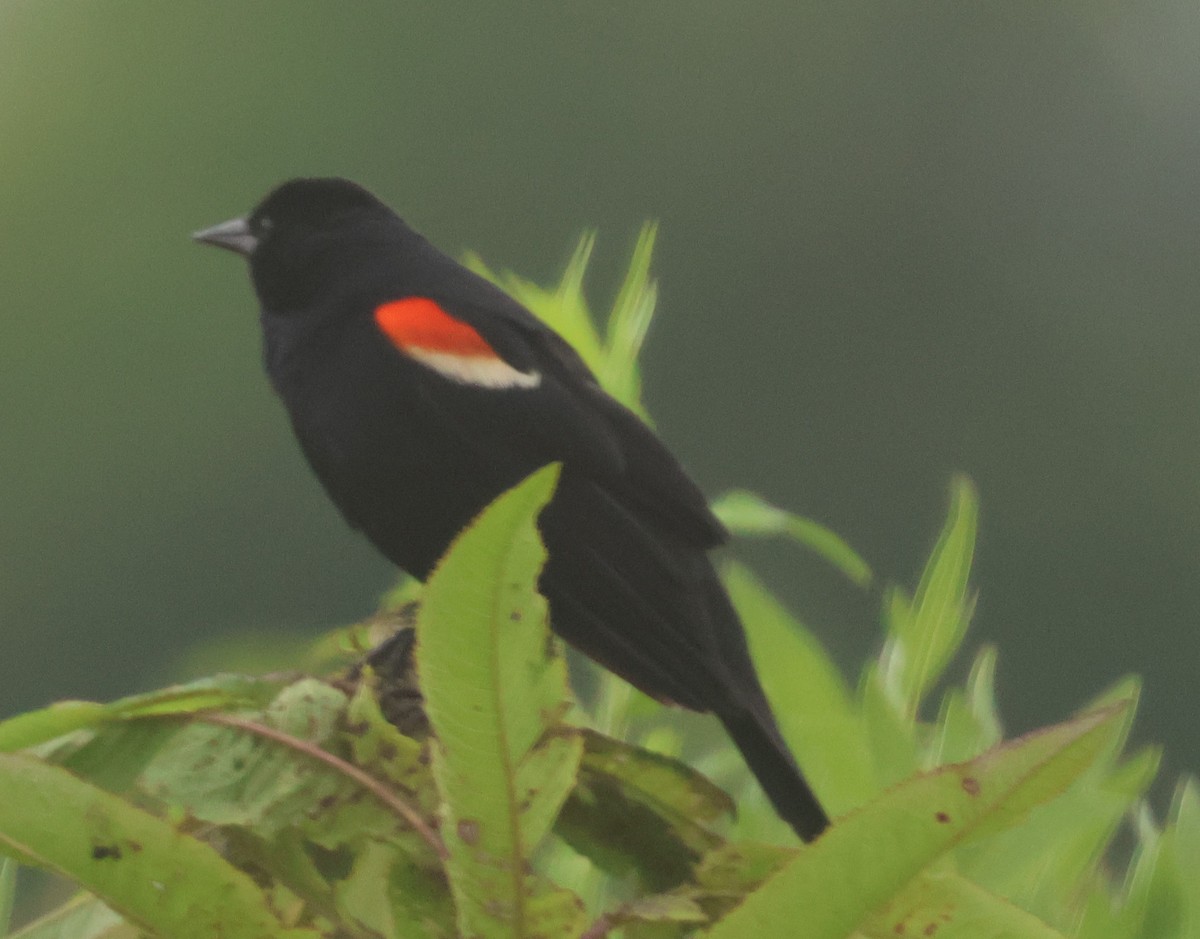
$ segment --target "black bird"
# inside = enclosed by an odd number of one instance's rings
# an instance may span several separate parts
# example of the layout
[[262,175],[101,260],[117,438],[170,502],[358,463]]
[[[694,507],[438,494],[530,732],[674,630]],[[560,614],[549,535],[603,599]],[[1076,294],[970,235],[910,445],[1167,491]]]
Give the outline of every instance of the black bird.
[[742,627],[706,553],[728,536],[681,465],[639,418],[604,392],[580,358],[562,338],[504,292],[441,252],[365,189],[345,179],[293,179],[274,190],[248,215],[196,233],[195,239],[245,255],[260,305],[266,369],[310,465],[345,518],[401,569],[424,580],[455,536],[495,497],[550,461],[563,464],[557,491],[538,522],[549,556],[539,582],[554,630],[573,646],[658,700],[717,715],[782,818],[806,841],[818,835],[829,822],[783,740],[750,659]]

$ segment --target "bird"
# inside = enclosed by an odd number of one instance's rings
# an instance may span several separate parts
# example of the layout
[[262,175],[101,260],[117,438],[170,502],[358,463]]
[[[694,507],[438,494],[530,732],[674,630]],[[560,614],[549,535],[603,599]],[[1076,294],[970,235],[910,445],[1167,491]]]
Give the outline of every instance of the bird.
[[457,535],[494,499],[540,468],[556,461],[561,467],[557,487],[537,523],[548,556],[537,583],[548,604],[550,628],[576,649],[660,702],[716,715],[779,816],[806,842],[827,828],[829,819],[787,746],[752,662],[744,630],[708,553],[729,538],[700,489],[646,422],[606,393],[571,345],[507,293],[441,251],[368,190],[346,178],[293,178],[275,187],[250,213],[194,233],[195,240],[244,256],[260,309],[265,371],[288,414],[303,454],[344,519],[401,570],[424,581]]

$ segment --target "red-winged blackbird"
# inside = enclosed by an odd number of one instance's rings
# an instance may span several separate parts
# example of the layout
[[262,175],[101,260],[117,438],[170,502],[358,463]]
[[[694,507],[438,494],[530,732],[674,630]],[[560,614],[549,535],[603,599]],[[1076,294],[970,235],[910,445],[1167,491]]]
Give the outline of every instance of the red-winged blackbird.
[[423,580],[458,533],[495,497],[550,461],[563,464],[558,489],[538,522],[549,556],[539,581],[554,630],[568,642],[654,698],[718,716],[778,812],[804,840],[817,836],[829,823],[782,738],[749,657],[744,632],[705,552],[728,538],[697,487],[644,422],[605,393],[571,346],[517,302],[437,249],[365,189],[342,179],[297,179],[275,188],[252,213],[195,234],[197,240],[245,255],[261,308],[266,369],[310,464],[342,514],[400,568]]

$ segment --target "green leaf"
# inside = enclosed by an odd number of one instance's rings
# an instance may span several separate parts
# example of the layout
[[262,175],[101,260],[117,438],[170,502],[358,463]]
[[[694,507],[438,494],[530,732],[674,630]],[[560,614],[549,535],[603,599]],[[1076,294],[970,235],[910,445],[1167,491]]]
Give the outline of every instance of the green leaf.
[[553,292],[550,302],[538,301],[531,295],[529,307],[575,348],[594,373],[602,368],[604,357],[602,343],[584,294],[583,283],[595,245],[596,231],[587,231],[582,236],[565,269],[559,284]]
[[278,683],[262,679],[231,675],[218,675],[182,685],[173,686],[146,694],[131,696],[106,704],[81,701],[65,701],[0,722],[0,752],[11,752],[32,747],[79,730],[94,729],[113,722],[143,717],[190,713],[212,709],[232,709],[262,702],[277,690]]
[[213,848],[175,830],[170,825],[67,773],[24,754],[0,755],[0,847],[16,851],[81,884],[144,930],[176,939],[265,939],[272,937],[317,939],[314,931],[286,928],[271,911],[267,900],[251,879],[221,858]]
[[802,849],[749,841],[727,843],[706,854],[696,869],[697,896],[714,918],[718,918],[741,903],[747,896],[798,856]]
[[457,538],[428,581],[418,622],[418,663],[427,712],[434,731],[432,746],[434,776],[444,802],[443,836],[450,856],[447,868],[463,935],[522,936],[536,933],[533,923],[573,923],[578,902],[528,876],[528,862],[570,791],[582,751],[581,737],[559,722],[569,699],[565,663],[546,626],[546,603],[534,589],[545,555],[535,527],[536,516],[551,496],[559,468],[550,465],[499,497]]
[[[181,727],[140,775],[139,788],[165,803],[182,808],[189,814],[210,824],[251,826],[260,836],[270,837],[308,817],[316,805],[331,810],[338,799],[348,799],[360,794],[359,788],[350,781],[275,740],[265,739],[242,728],[197,722]],[[260,718],[266,726],[295,736],[319,747],[333,741],[346,705],[346,695],[317,679],[302,679],[285,689]]]
[[731,490],[715,500],[712,505],[713,511],[727,528],[735,534],[745,536],[786,536],[807,547],[826,560],[856,584],[867,587],[873,578],[868,565],[848,544],[832,531],[819,523],[775,507],[752,492],[741,490]]
[[0,936],[7,936],[10,927],[15,897],[18,862],[12,857],[0,857]]
[[921,767],[920,755],[924,728],[909,720],[900,712],[898,702],[885,689],[878,664],[870,661],[864,670],[858,693],[862,718],[869,742],[869,749],[879,785],[886,787],[910,776]]
[[1115,919],[1118,926],[1132,935],[1165,936],[1179,935],[1187,925],[1184,891],[1195,891],[1196,884],[1179,884],[1171,852],[1171,839],[1156,827],[1147,807],[1143,806],[1137,820],[1138,842],[1126,887],[1124,901]]
[[1119,752],[1127,736],[1136,706],[1137,683],[1125,680],[1096,700],[1107,708],[1122,707],[1121,717],[1113,721],[1098,758],[1057,800],[1033,810],[1023,822],[982,842],[966,845],[955,853],[962,873],[984,887],[1005,896],[1049,922],[1065,926],[1077,919],[1079,898],[1095,884],[1105,850],[1121,822],[1137,802],[1153,778],[1158,763],[1156,751],[1148,750],[1119,763]]
[[464,259],[465,265],[495,283],[546,323],[571,345],[593,372],[599,373],[604,367],[605,352],[583,293],[583,281],[595,242],[595,232],[585,232],[572,255],[556,288],[547,290],[511,272],[495,273],[476,254],[468,254]]
[[953,482],[948,516],[911,601],[898,589],[891,590],[885,609],[888,627],[887,645],[882,657],[884,687],[896,696],[904,712],[913,719],[924,696],[940,676],[959,646],[970,619],[973,603],[968,594],[968,580],[973,556],[978,514],[977,498],[972,482],[960,475]]
[[34,746],[81,729],[89,728],[110,719],[105,705],[83,701],[64,701],[36,711],[20,714],[0,722],[0,753],[9,753]]
[[401,939],[416,937],[423,939],[451,939],[456,936],[454,907],[444,872],[440,870],[435,871],[412,863],[408,857],[399,857],[392,863],[387,888],[387,896],[391,904],[397,936]]
[[371,773],[376,779],[385,780],[395,788],[407,792],[417,792],[426,788],[425,783],[431,780],[422,745],[417,741],[403,734],[385,718],[376,695],[377,678],[370,672],[366,679],[361,682],[347,708],[344,734],[350,745],[350,754],[357,766]]
[[5,935],[10,939],[141,939],[142,933],[97,898],[87,894],[79,894],[66,903],[15,932]]
[[627,406],[641,413],[641,381],[637,361],[651,322],[657,300],[657,287],[650,279],[649,272],[657,231],[656,223],[646,223],[640,231],[625,278],[619,290],[607,323],[607,341],[602,364],[596,376],[607,392]]
[[390,842],[367,842],[355,859],[350,874],[336,883],[337,908],[341,921],[353,923],[373,937],[389,939],[409,939],[413,937],[451,937],[455,935],[454,913],[443,871],[413,864],[411,857]]
[[995,675],[998,653],[995,646],[987,645],[980,649],[970,671],[967,683],[967,693],[970,711],[985,740],[991,745],[1003,737],[1003,726],[998,713],[995,694]]
[[1102,752],[1125,709],[1119,705],[1105,711],[1091,713],[996,748],[975,760],[914,777],[838,822],[713,928],[711,939],[792,934],[802,923],[806,939],[842,939],[863,925],[869,914],[897,898],[954,846],[983,832],[1010,826],[1033,807],[1061,792]]
[[866,730],[842,674],[817,639],[800,623],[794,619],[747,569],[734,563],[726,568],[724,580],[747,634],[752,655],[784,736],[825,808],[836,816],[867,801],[877,790]]
[[115,718],[128,719],[147,717],[192,714],[208,710],[234,710],[240,708],[263,706],[277,694],[283,683],[277,680],[233,674],[222,674],[191,682],[120,699],[104,706]]
[[941,873],[921,875],[883,910],[871,916],[859,931],[867,939],[894,939],[898,936],[935,936],[939,939],[1064,939],[1063,934],[1014,904],[954,874]]
[[558,283],[554,290],[547,290],[511,272],[498,273],[492,270],[476,254],[468,254],[463,261],[468,267],[497,284],[554,330],[572,346],[609,394],[648,421],[641,403],[641,383],[637,359],[652,320],[657,298],[657,288],[648,275],[658,226],[647,222],[639,234],[627,272],[607,321],[606,337],[602,340],[584,294],[583,282],[595,244],[595,232],[584,232]]
[[707,826],[731,815],[735,808],[729,796],[700,774],[674,759],[589,731],[583,731],[585,749],[577,783],[558,820],[555,831],[577,851],[591,859],[598,867],[620,878],[635,872],[643,885],[655,890],[665,890],[686,881],[696,860],[720,842]]
[[935,741],[925,760],[926,768],[949,762],[959,762],[976,757],[1002,739],[1002,730],[996,713],[993,690],[996,655],[995,647],[983,647],[977,656],[968,679],[966,689],[953,688],[948,690],[944,697],[935,730]]
[[[604,917],[610,927],[627,926],[634,924],[661,925],[696,925],[708,923],[708,916],[695,900],[683,893],[667,893],[645,896],[630,901]],[[670,935],[678,934],[673,930]]]
[[[1176,840],[1176,856],[1181,876],[1187,884],[1200,884],[1200,786],[1195,777],[1185,777],[1177,788],[1169,815],[1170,827]],[[1200,895],[1193,894],[1193,908],[1196,912],[1196,922],[1200,924]]]

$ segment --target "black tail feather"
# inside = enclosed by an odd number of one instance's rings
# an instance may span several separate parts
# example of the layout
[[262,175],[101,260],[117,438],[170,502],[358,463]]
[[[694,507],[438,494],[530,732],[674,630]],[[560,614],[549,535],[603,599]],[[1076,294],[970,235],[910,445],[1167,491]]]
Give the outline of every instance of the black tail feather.
[[764,717],[747,709],[731,714],[717,715],[777,812],[794,830],[803,841],[812,841],[829,826],[829,819],[792,756],[768,712]]

